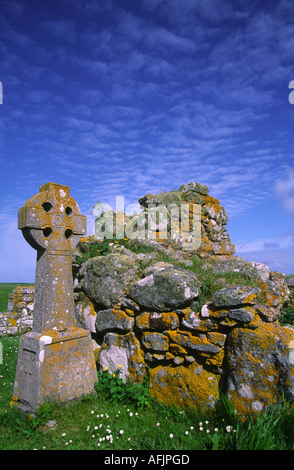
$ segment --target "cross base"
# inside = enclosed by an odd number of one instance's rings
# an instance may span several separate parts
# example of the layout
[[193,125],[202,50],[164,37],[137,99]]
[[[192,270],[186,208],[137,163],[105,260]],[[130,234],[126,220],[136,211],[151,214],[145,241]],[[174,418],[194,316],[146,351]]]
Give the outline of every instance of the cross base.
[[11,405],[34,415],[39,406],[49,402],[66,402],[93,393],[95,380],[97,382],[97,375],[90,333],[89,331],[75,327],[58,330],[52,329],[42,333],[32,332],[27,333],[20,338],[19,352],[14,387],[13,398]]

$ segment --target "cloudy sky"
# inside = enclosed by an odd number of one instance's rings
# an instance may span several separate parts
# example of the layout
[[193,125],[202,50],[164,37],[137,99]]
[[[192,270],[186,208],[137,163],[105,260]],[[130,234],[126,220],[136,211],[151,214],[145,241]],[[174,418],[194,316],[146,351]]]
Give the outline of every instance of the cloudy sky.
[[34,280],[35,252],[24,240],[17,228],[17,210],[32,196],[39,192],[39,186],[49,181],[67,185],[88,220],[88,234],[92,233],[93,218],[90,212],[99,199],[115,208],[115,196],[124,196],[126,206],[145,194],[171,190],[191,181],[205,184],[226,209],[229,216],[228,230],[239,254],[245,259],[267,263],[271,269],[294,274],[294,106],[291,102],[289,84],[294,78],[294,29],[293,0],[0,0],[0,77],[4,100],[0,107],[1,221],[0,240],[0,282],[30,282]]

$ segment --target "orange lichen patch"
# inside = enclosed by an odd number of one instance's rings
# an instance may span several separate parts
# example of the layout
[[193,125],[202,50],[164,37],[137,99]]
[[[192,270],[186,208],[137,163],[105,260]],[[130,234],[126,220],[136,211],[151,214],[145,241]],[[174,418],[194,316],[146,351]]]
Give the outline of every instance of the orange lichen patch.
[[161,230],[163,231],[153,232],[154,236],[154,238],[158,241],[166,241],[167,239],[167,231],[165,230]]
[[149,391],[151,396],[162,403],[169,405],[174,405],[183,408],[191,408],[197,410],[203,410],[214,407],[219,397],[219,390],[218,385],[220,377],[208,372],[196,363],[194,363],[189,366],[180,365],[176,367],[171,366],[157,367],[150,370],[150,384]]
[[125,310],[126,314],[128,314],[130,316],[134,316],[134,311],[130,309],[126,308]]
[[90,241],[89,237],[83,236],[80,238],[80,243],[89,243],[91,240]]
[[218,345],[218,346],[222,347],[224,346],[227,335],[221,333],[215,332],[208,332],[207,335],[208,340],[214,344]]
[[281,400],[280,391],[282,388],[287,394],[287,390],[292,390],[291,385],[293,374],[293,366],[290,359],[292,352],[291,344],[294,346],[294,333],[292,329],[280,327],[279,325],[271,323],[265,323],[255,330],[245,329],[236,329],[232,332],[230,337],[227,357],[227,361],[229,370],[229,396],[234,409],[240,415],[256,414],[271,404]]
[[167,332],[169,337],[172,342],[180,345],[182,346],[186,345],[188,340],[189,340],[195,343],[193,344],[200,344],[201,340],[197,337],[193,336],[190,332],[186,332],[177,330],[175,331],[169,331]]
[[145,312],[140,315],[136,317],[136,326],[140,329],[149,329],[149,324],[150,314],[149,312]]
[[167,353],[166,351],[166,359],[169,360],[173,360],[175,357],[175,355],[168,351]]
[[221,349],[219,353],[213,356],[209,356],[206,360],[205,363],[207,366],[216,367],[220,367],[222,366],[225,353],[224,349]]
[[12,410],[16,407],[17,407],[21,405],[21,402],[17,400],[13,400],[13,398],[9,403],[9,405]]
[[181,346],[178,344],[174,343],[170,343],[170,352],[174,355],[182,354],[186,355],[187,353],[186,349],[185,349]]
[[169,331],[167,332],[172,342],[178,344],[186,349],[192,350],[198,355],[204,358],[214,356],[220,352],[220,347],[212,343],[207,339],[206,335],[201,335],[201,337],[195,336],[188,332],[181,331],[177,330],[178,331]]
[[250,294],[244,299],[244,303],[253,305],[255,302],[255,301],[257,294],[252,293]]
[[206,196],[202,196],[203,200],[203,203],[206,205],[211,205],[216,207],[214,208],[218,208],[220,207],[220,203],[219,200],[209,195],[204,195]]
[[130,376],[130,381],[133,383],[140,383],[144,380],[146,369],[143,352],[141,348],[139,340],[135,336],[133,332],[130,333],[125,336],[128,338],[129,345],[128,349],[129,353],[128,360],[128,369]]
[[80,299],[76,304],[76,305],[80,305],[82,307],[82,311],[85,311],[83,310],[87,309],[87,313],[91,316],[95,317],[96,316],[95,307],[93,303],[88,296],[84,293],[82,293],[80,297]]
[[147,329],[161,331],[178,328],[179,322],[177,314],[174,312],[143,312],[142,314],[136,317],[136,324],[138,328],[143,329]]

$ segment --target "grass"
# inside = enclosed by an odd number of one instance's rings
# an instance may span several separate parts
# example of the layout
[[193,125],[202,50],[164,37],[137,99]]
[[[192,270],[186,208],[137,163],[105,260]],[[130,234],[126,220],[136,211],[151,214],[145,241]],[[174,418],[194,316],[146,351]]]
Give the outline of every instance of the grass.
[[[39,409],[35,418],[31,419],[19,411],[10,409],[9,404],[12,397],[19,337],[2,337],[3,362],[0,366],[0,450],[27,450],[31,449],[62,450],[149,450],[183,450],[294,450],[294,412],[289,403],[285,402],[264,412],[255,420],[251,418],[244,422],[238,419],[233,412],[227,399],[223,397],[215,411],[202,415],[191,411],[165,407],[150,399],[141,406],[138,397],[124,391],[120,395],[117,387],[113,399],[101,389],[99,393],[70,404],[47,404]],[[53,420],[56,424],[55,429],[48,429],[45,424]],[[119,386],[119,381],[114,377],[115,387]],[[109,378],[102,383],[110,382],[113,378]]]
[[23,286],[32,285],[32,283],[0,283],[0,312],[7,312],[7,307],[9,295],[15,288],[19,286]]

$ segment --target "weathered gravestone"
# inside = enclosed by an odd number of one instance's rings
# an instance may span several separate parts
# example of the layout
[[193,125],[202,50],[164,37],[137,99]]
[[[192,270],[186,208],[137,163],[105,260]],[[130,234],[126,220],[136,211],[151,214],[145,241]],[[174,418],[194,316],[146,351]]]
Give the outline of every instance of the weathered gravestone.
[[71,249],[76,246],[81,236],[86,233],[86,217],[81,214],[78,205],[69,195],[69,187],[52,183],[48,183],[40,187],[40,193],[29,199],[25,205],[19,209],[18,226],[27,241],[37,252],[35,287],[35,303],[33,325],[33,331],[21,336],[13,397],[13,403],[26,412],[34,413],[39,406],[47,402],[64,402],[91,393],[97,377],[90,332],[76,327],[74,307],[71,255]]

